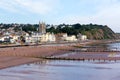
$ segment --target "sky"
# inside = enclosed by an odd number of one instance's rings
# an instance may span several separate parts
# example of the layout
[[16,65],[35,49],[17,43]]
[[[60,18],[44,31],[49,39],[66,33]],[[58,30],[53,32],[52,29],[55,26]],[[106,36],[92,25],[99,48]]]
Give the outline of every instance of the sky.
[[120,32],[120,0],[0,0],[0,23],[25,23],[25,24],[29,23],[33,24],[37,24],[40,22],[38,21],[44,22],[47,24],[54,24],[54,25],[66,23],[64,24],[73,24],[77,23],[84,24],[91,24],[89,23],[104,25],[108,25],[112,30],[116,32]]

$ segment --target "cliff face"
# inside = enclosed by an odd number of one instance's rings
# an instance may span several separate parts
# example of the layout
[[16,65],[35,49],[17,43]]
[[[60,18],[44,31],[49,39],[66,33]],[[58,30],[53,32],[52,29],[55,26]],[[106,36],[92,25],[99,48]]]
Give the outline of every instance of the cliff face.
[[98,39],[96,40],[103,39],[117,39],[117,36],[109,27],[105,26],[104,27],[100,27],[96,29],[97,28],[90,29],[92,30],[84,31],[83,33],[88,36],[88,39]]
[[117,35],[107,26],[105,25],[104,27],[103,25],[91,24],[86,25],[74,24],[73,26],[74,28],[78,28],[80,33],[85,34],[83,35],[87,35],[88,39],[94,39],[98,40],[105,39],[117,39]]

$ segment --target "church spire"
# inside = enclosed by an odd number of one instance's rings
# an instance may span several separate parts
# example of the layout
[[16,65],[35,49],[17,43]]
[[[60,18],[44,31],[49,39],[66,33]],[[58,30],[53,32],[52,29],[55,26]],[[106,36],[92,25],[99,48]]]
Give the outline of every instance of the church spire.
[[39,33],[43,33],[42,34],[46,33],[46,26],[44,22],[41,23],[39,20]]

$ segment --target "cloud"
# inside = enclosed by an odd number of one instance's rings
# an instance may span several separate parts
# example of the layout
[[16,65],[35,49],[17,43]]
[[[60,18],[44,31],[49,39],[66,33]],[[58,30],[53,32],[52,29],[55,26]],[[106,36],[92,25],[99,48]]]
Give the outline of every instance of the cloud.
[[10,1],[6,0],[1,0],[0,3],[0,9],[12,12],[16,12],[17,10],[14,6],[16,5],[14,1],[12,2],[9,0]]
[[[88,9],[95,8],[95,13],[91,14],[90,15],[88,11],[87,15],[77,15],[71,14],[60,18],[60,20],[61,18],[60,23],[65,23],[72,24],[76,23],[87,24],[91,23],[98,24],[108,25],[110,28],[116,32],[120,32],[119,30],[120,26],[120,21],[119,23],[120,19],[120,4],[119,0],[94,0],[90,2],[90,0],[81,0],[80,5],[81,3],[83,7],[83,5],[86,6],[86,4]],[[95,5],[93,6],[90,8],[89,8],[91,4]],[[89,7],[88,5],[89,3]]]
[[58,0],[1,0],[0,3],[0,9],[1,9],[12,12],[18,12],[16,13],[22,12],[20,13],[27,12],[39,14],[43,14],[41,15],[47,14],[51,12],[55,9],[58,2]]

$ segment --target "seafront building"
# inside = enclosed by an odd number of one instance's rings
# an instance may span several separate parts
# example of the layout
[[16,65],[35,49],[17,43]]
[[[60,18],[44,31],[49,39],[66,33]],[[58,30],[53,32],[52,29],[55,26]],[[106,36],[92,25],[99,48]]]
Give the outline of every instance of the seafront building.
[[56,37],[55,37],[54,33],[46,33],[41,35],[41,40],[39,41],[44,42],[55,42],[56,41]]
[[67,41],[77,41],[77,39],[75,35],[68,36],[67,33],[65,33],[62,38],[62,40]]
[[64,41],[72,42],[73,41],[77,41],[77,39],[75,35],[68,36],[68,34],[66,33],[60,33],[56,34],[56,36],[57,42]]
[[82,35],[80,32],[77,36],[78,37],[78,41],[82,41],[87,40],[87,36],[86,35]]

